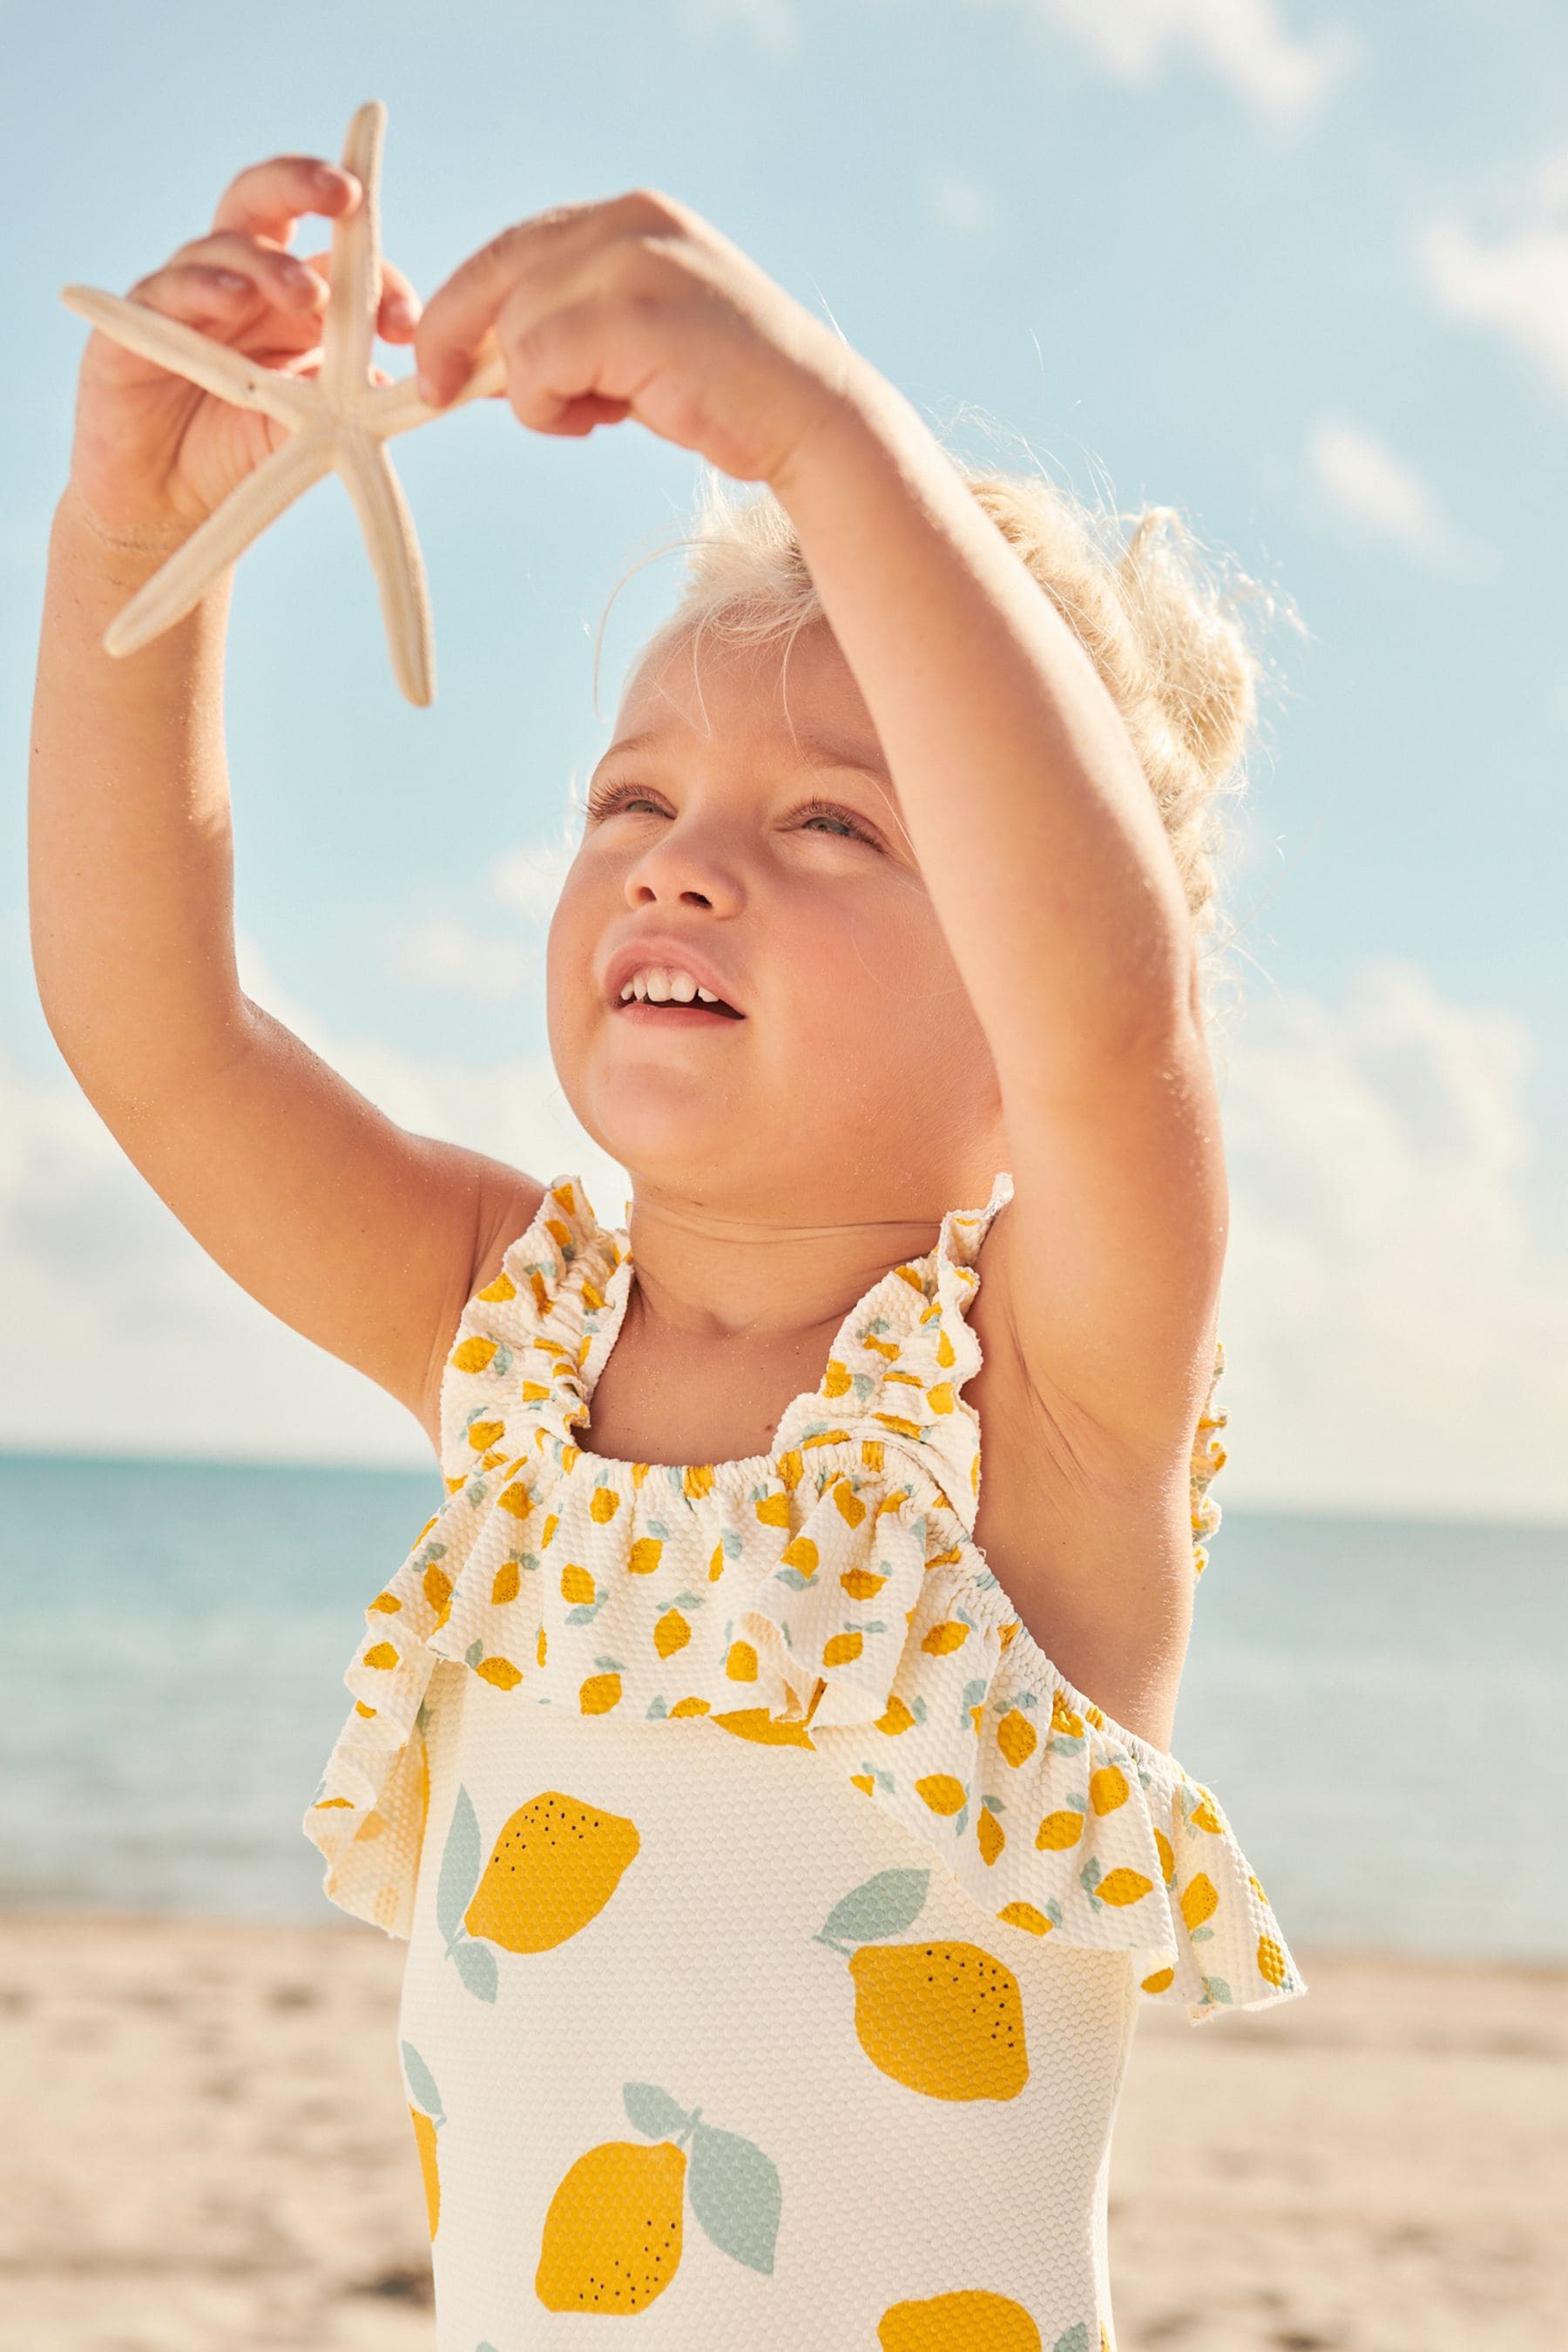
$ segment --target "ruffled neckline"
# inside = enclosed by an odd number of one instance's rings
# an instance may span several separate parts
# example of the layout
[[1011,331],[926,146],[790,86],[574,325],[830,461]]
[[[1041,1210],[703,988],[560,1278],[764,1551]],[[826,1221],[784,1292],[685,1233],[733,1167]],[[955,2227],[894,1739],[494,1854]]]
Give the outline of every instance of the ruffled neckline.
[[[1134,1954],[1144,1995],[1186,2003],[1192,2021],[1290,1998],[1306,1990],[1263,1894],[1212,1794],[1171,1755],[1117,1723],[1066,1679],[1029,1633],[973,1538],[979,1484],[979,1415],[960,1392],[982,1360],[967,1315],[979,1280],[973,1261],[1012,1180],[1000,1173],[983,1209],[949,1211],[932,1251],[879,1276],[842,1321],[821,1383],[785,1410],[773,1452],[707,1465],[650,1465],[588,1454],[574,1442],[626,1309],[632,1266],[627,1231],[600,1227],[578,1179],[558,1178],[494,1278],[466,1307],[443,1384],[442,1433],[448,1498],[366,1613],[367,1639],[344,1677],[356,1701],[304,1824],[328,1860],[328,1895],[395,1935],[409,1934],[422,1822],[425,1692],[438,1659],[545,1706],[650,1722],[699,1716],[736,1737],[812,1748],[914,1832],[994,1917],[1066,1944]],[[1209,1412],[1194,1445],[1194,1476],[1217,1466]]]
[[[980,1279],[973,1263],[995,1215],[1014,1196],[1011,1174],[998,1171],[984,1205],[946,1211],[931,1250],[887,1270],[860,1295],[839,1322],[821,1381],[789,1402],[765,1451],[705,1465],[679,1465],[689,1499],[720,1488],[742,1494],[798,1452],[855,1442],[846,1421],[893,1443],[958,1458],[940,1423],[951,1413],[970,1454],[977,1456],[978,1417],[958,1392],[980,1365],[980,1349],[966,1318]],[[537,1445],[547,1448],[568,1475],[582,1461],[623,1490],[676,1467],[634,1462],[583,1448],[573,1432],[592,1427],[592,1395],[625,1320],[636,1265],[627,1226],[601,1225],[578,1176],[562,1175],[552,1182],[532,1222],[504,1252],[499,1284],[530,1293],[542,1329],[534,1343],[544,1358],[521,1390]],[[976,1477],[963,1515],[972,1528],[979,1494]],[[928,1370],[947,1376],[929,1383]],[[936,1410],[926,1409],[932,1385]]]

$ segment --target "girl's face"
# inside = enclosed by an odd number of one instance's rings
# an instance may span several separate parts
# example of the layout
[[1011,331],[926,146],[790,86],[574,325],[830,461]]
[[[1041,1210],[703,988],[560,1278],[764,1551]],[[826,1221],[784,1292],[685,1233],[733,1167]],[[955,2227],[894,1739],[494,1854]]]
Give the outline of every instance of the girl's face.
[[[645,1189],[745,1214],[841,1217],[907,1207],[915,1214],[986,1193],[1001,1158],[1000,1100],[994,1064],[918,867],[865,702],[826,622],[799,632],[788,654],[703,643],[694,672],[690,636],[655,650],[626,687],[613,741],[592,777],[584,836],[552,919],[547,943],[547,1018],[552,1057],[572,1109],[593,1139]],[[694,1021],[620,1011],[613,960],[626,949],[637,964],[679,965],[682,947],[742,1018]]]

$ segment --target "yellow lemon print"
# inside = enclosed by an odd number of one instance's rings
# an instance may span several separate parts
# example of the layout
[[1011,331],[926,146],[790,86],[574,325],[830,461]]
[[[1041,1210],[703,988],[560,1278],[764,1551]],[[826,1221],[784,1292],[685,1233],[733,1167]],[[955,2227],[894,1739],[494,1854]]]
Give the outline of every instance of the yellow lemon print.
[[468,1932],[518,1954],[553,1948],[577,1933],[604,1908],[641,1845],[636,1823],[553,1789],[542,1793],[516,1811],[502,1827],[463,1921]]
[[1011,2298],[984,2290],[971,2289],[942,2294],[927,2299],[906,2301],[889,2305],[878,2323],[878,2343],[883,2352],[945,2352],[957,2346],[984,2347],[984,2352],[1041,2352],[1043,2340],[1037,2326],[1026,2309]]
[[1283,1985],[1286,1973],[1286,1965],[1282,1949],[1276,1940],[1264,1935],[1259,1940],[1257,1956],[1257,1962],[1259,1972],[1268,1983],[1277,1988]]
[[547,2310],[626,2315],[640,2311],[663,2292],[676,2273],[682,2253],[683,2200],[688,2160],[685,2151],[666,2141],[649,2147],[628,2141],[609,2141],[587,2149],[566,2171],[554,2191],[544,2221],[534,2291]]
[[966,1802],[968,1792],[963,1783],[954,1776],[945,1773],[936,1773],[922,1777],[914,1783],[915,1792],[933,1812],[945,1817],[957,1813]]
[[855,2032],[868,2059],[887,2076],[924,2095],[953,2101],[1013,2098],[1023,2089],[1029,2074],[1020,1987],[1007,1965],[973,1942],[943,1941],[894,1946],[861,1945],[847,1963],[856,1990]]
[[999,1919],[1035,1934],[1043,1936],[1052,1931],[1056,1922],[1036,1906],[1023,1900],[1016,1900],[1004,1906],[996,1915]]
[[1023,1712],[1015,1707],[1009,1707],[998,1723],[996,1730],[997,1743],[1005,1760],[1015,1768],[1021,1766],[1034,1751],[1037,1744],[1037,1735],[1033,1725]]
[[460,1342],[448,1360],[453,1369],[470,1373],[481,1371],[488,1367],[497,1353],[498,1344],[495,1340],[480,1337],[469,1337]]
[[660,1603],[661,1612],[655,1626],[654,1642],[660,1657],[666,1659],[689,1643],[691,1638],[690,1624],[677,1605]]
[[708,1719],[735,1736],[763,1744],[785,1744],[815,1748],[815,1743],[804,1723],[776,1721],[764,1707],[725,1711],[713,1714]]
[[1090,1775],[1089,1786],[1090,1802],[1096,1813],[1102,1815],[1124,1804],[1130,1794],[1129,1783],[1121,1769],[1112,1764],[1099,1769]]
[[1218,1905],[1218,1895],[1211,1880],[1205,1874],[1199,1873],[1190,1881],[1180,1895],[1180,1906],[1188,1930],[1197,1928],[1214,1914]]
[[1156,1971],[1142,1981],[1141,1989],[1147,1994],[1156,1995],[1169,1989],[1174,1979],[1174,1968],[1169,1966]]
[[1042,1820],[1036,1840],[1037,1847],[1042,1850],[1054,1851],[1063,1850],[1076,1843],[1081,1836],[1084,1824],[1084,1815],[1075,1810],[1066,1809],[1051,1812]]
[[1115,1906],[1126,1906],[1138,1901],[1152,1891],[1152,1883],[1145,1874],[1128,1867],[1120,1867],[1112,1870],[1096,1883],[1091,1892],[1101,1901]]
[[410,2105],[408,2110],[413,2126],[421,2168],[426,2203],[429,2237],[433,2242],[437,2235],[439,2219],[440,2191],[437,2147],[437,2126],[431,2117]]
[[586,1677],[579,1686],[580,1711],[585,1715],[609,1712],[619,1703],[624,1693],[619,1672],[606,1671]]
[[917,1719],[907,1703],[896,1695],[891,1695],[885,1713],[875,1720],[875,1728],[889,1736],[897,1736],[908,1730]]

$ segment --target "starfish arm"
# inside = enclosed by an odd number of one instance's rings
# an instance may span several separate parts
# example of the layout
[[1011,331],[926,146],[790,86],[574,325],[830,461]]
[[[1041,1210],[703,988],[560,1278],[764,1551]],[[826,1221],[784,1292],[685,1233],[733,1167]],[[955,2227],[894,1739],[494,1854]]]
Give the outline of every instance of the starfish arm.
[[69,285],[60,290],[65,305],[123,347],[182,376],[226,402],[263,412],[298,429],[320,404],[319,397],[305,382],[286,376],[149,307],[87,286]]
[[110,624],[102,641],[108,653],[120,657],[140,649],[187,614],[239,555],[304,490],[331,469],[334,441],[324,430],[299,434],[271,453],[214,509],[184,544],[142,586]]
[[387,385],[371,387],[358,396],[352,410],[356,423],[376,438],[384,440],[427,423],[468,402],[505,391],[506,365],[502,355],[496,352],[479,362],[468,385],[441,409],[429,406],[418,394],[416,378],[411,375]]
[[342,168],[360,179],[363,201],[352,214],[335,223],[331,259],[331,289],[323,334],[321,379],[330,399],[342,410],[368,382],[379,299],[379,180],[387,109],[378,100],[361,105],[351,121],[342,157]]
[[341,433],[336,443],[336,463],[355,507],[377,581],[395,674],[405,698],[418,707],[429,706],[434,698],[434,644],[426,579],[412,518],[395,473],[382,446],[364,432]]

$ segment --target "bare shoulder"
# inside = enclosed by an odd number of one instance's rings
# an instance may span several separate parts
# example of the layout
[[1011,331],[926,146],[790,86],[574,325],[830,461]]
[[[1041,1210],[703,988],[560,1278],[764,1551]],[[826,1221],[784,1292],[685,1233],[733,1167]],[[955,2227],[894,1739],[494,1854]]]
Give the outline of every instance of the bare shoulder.
[[449,1328],[437,1333],[426,1375],[420,1421],[438,1457],[440,1451],[440,1391],[452,1337],[465,1307],[476,1292],[488,1286],[500,1272],[508,1248],[533,1223],[549,1187],[540,1180],[498,1162],[484,1181],[475,1228],[475,1255]]

